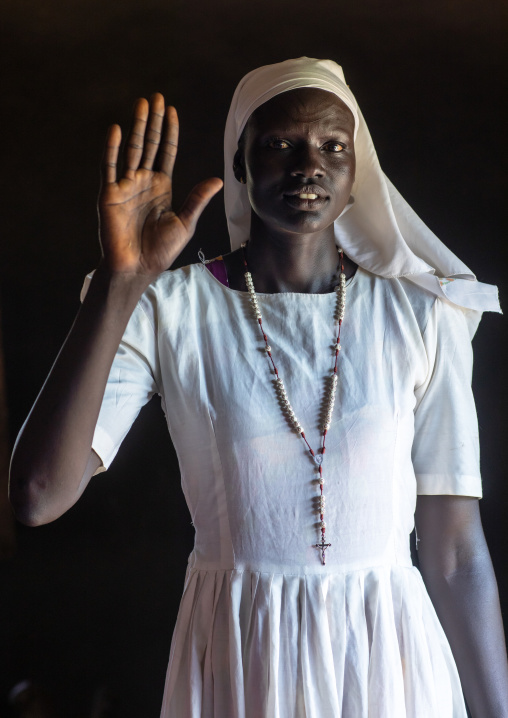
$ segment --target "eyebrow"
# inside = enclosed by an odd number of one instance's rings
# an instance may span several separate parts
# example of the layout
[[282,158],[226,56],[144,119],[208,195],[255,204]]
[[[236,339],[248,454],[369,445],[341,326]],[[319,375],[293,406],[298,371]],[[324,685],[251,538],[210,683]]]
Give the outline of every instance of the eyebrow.
[[[301,133],[302,128],[296,126],[296,122],[291,124],[278,124],[264,130],[255,132],[261,137],[276,136],[289,136]],[[319,129],[319,136],[323,137],[325,136],[329,137],[337,134],[344,135],[342,134],[353,135],[353,129],[343,125],[337,125],[330,123],[330,125]],[[307,124],[311,125],[315,123],[310,121],[308,123],[304,122],[297,124]],[[310,130],[315,129],[311,127]]]
[[[324,124],[323,131],[327,133],[339,131],[344,131],[348,132],[353,131],[354,123],[354,119],[351,124],[352,117],[351,119],[345,112],[339,117],[334,113],[330,112],[325,115],[318,116],[312,119],[304,119],[296,120],[288,115],[287,120],[277,123],[281,130],[287,133],[290,129],[294,129],[296,125],[308,124],[311,125],[318,123]],[[353,124],[351,128],[348,125]]]

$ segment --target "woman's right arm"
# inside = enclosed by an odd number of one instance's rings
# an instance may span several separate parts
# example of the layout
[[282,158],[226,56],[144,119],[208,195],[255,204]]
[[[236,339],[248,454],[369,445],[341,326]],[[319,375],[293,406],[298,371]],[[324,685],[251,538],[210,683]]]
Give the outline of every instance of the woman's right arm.
[[197,220],[209,200],[222,186],[221,180],[214,178],[203,181],[192,190],[179,213],[172,212],[172,174],[178,139],[178,123],[175,108],[165,108],[163,95],[155,94],[150,104],[143,98],[136,103],[132,127],[125,147],[122,177],[116,177],[121,131],[117,124],[110,128],[104,153],[99,204],[100,234],[103,257],[93,276],[89,289],[72,328],[16,442],[11,464],[9,494],[17,519],[29,525],[39,525],[55,520],[76,502],[101,462],[91,445],[111,365],[130,317],[142,293],[157,276],[171,265],[193,234]]

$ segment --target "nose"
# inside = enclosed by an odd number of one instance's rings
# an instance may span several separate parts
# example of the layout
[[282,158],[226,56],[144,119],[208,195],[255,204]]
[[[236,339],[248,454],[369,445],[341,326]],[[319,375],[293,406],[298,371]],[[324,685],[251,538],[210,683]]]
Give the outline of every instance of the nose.
[[291,171],[291,176],[296,177],[314,178],[323,176],[325,172],[322,162],[322,157],[319,148],[315,148],[307,145],[303,148],[301,148],[299,152],[294,155],[295,162]]

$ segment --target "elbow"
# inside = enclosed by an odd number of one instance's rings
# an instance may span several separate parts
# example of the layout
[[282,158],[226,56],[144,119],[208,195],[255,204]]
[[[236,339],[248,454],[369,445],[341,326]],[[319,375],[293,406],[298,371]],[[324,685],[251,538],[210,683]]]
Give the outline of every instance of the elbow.
[[59,517],[55,516],[51,516],[29,502],[14,500],[11,497],[11,505],[16,519],[22,524],[29,527],[35,527],[44,525],[53,521]]
[[17,520],[24,525],[30,527],[35,527],[43,525],[49,522],[40,517],[37,513],[32,510],[24,508],[25,507],[19,508],[13,506],[14,514]]
[[45,505],[44,496],[44,482],[36,479],[32,480],[19,477],[11,470],[9,486],[9,500],[15,516],[18,521],[23,524],[30,527],[41,526],[54,520],[57,516],[49,516]]
[[17,492],[13,495],[11,492],[9,499],[16,519],[25,526],[33,527],[42,525],[49,522],[41,513],[37,506],[23,495],[18,495]]

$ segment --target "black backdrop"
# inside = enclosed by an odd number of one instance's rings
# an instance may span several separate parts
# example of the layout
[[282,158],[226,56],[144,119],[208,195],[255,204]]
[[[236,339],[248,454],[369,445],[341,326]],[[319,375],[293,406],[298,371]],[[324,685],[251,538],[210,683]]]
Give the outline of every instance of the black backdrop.
[[[432,229],[475,270],[480,280],[498,284],[506,297],[506,72],[507,12],[504,0],[457,0],[333,2],[206,0],[72,0],[4,0],[2,7],[2,168],[1,299],[11,435],[14,439],[73,320],[83,275],[96,265],[99,256],[95,207],[99,163],[105,130],[115,120],[126,126],[134,98],[160,90],[180,110],[181,146],[175,175],[176,206],[195,182],[209,175],[222,175],[222,132],[230,98],[239,77],[256,66],[302,55],[339,60],[367,120],[385,172]],[[113,695],[113,716],[150,718],[158,715],[171,635],[192,538],[190,518],[179,490],[178,467],[158,404],[154,401],[144,410],[110,471],[95,478],[79,503],[56,523],[32,530],[18,525],[16,556],[0,564],[0,701],[16,680],[32,676],[55,696],[61,716],[89,716],[95,689],[105,685]],[[474,382],[480,425],[484,482],[483,519],[498,576],[503,606],[508,609],[506,445],[505,434],[507,323],[498,315],[485,315],[474,342],[476,360]],[[221,196],[212,202],[178,265],[194,262],[200,246],[208,257],[227,249],[228,244]]]

